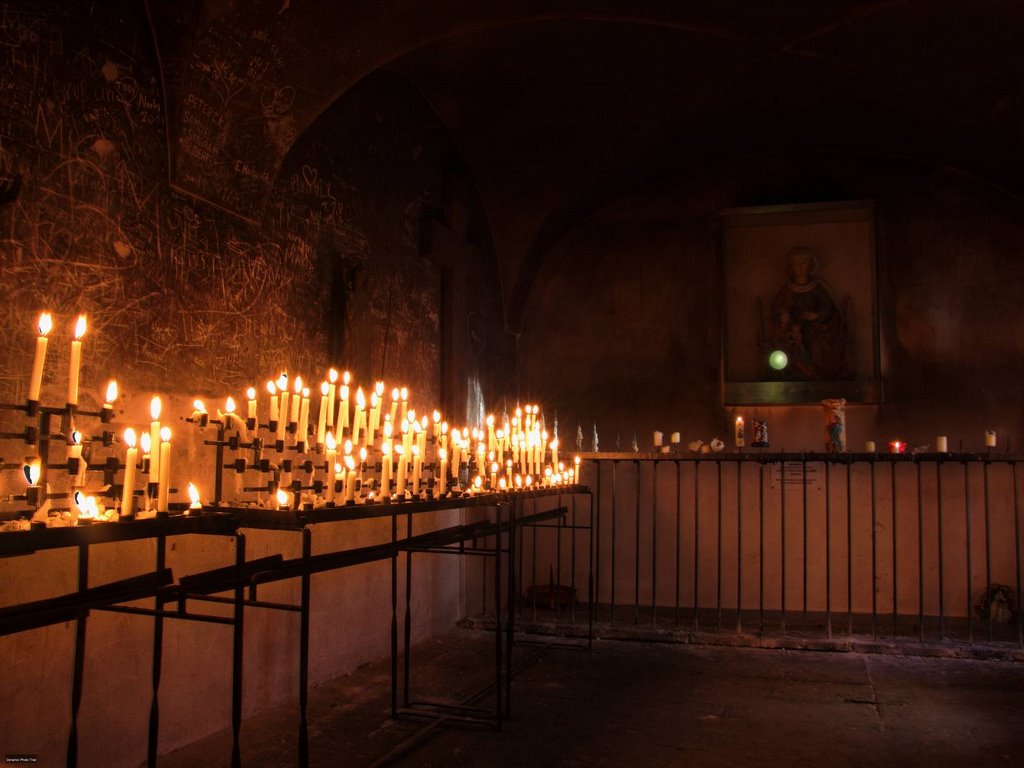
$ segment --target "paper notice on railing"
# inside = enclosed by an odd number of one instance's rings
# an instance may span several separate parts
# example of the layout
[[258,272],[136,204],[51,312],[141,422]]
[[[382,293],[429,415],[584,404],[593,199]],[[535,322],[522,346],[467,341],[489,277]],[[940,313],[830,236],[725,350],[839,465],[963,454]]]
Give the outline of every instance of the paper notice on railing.
[[805,474],[804,463],[797,461],[790,461],[771,464],[769,469],[770,487],[777,490],[783,482],[788,487],[803,487],[805,483],[808,490],[821,491],[824,486],[824,466],[817,463],[807,463]]

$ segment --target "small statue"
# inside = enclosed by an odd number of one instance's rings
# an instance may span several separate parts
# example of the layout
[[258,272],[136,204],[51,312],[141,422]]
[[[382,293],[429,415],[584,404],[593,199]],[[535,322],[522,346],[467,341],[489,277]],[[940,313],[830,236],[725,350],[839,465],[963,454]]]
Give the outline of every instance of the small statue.
[[577,452],[583,452],[583,435],[581,425],[578,423],[576,438],[576,448]]
[[631,445],[633,453],[639,453],[639,448],[637,438],[635,430],[634,432]]
[[558,422],[557,409],[554,415],[553,434],[553,438],[556,439],[558,438]]
[[620,436],[619,432],[616,433],[615,446],[615,451],[620,453],[621,449],[620,440]]
[[596,421],[593,425],[592,449],[595,453],[599,452],[599,443],[597,427],[596,428]]

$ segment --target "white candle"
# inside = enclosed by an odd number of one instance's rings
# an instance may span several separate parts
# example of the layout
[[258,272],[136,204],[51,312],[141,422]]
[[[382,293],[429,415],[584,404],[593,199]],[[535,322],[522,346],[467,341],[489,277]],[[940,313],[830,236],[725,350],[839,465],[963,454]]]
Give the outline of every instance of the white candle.
[[393,448],[397,458],[398,465],[396,483],[396,493],[400,496],[404,494],[405,490],[407,472],[403,446],[397,445]]
[[273,381],[267,381],[266,388],[270,396],[270,405],[269,403],[270,416],[269,421],[275,424],[275,429],[279,414],[278,401],[276,395],[276,387]]
[[400,389],[400,402],[399,417],[401,421],[405,421],[407,413],[408,399],[408,390],[405,386]]
[[136,436],[134,429],[128,427],[124,434],[124,440],[127,446],[125,465],[123,476],[123,488],[121,504],[121,516],[130,515],[132,511],[132,497],[133,493],[137,459]]
[[491,451],[496,449],[495,443],[496,441],[494,427],[494,417],[492,413],[486,417],[487,433],[487,450]]
[[277,506],[278,510],[287,510],[289,507],[289,494],[283,489],[279,488],[276,495]]
[[664,434],[660,431],[653,431],[653,443],[654,447],[659,448],[663,445],[664,439]]
[[247,391],[247,419],[256,424],[257,414],[257,410],[256,391],[254,387],[249,387]]
[[422,458],[418,446],[413,446],[412,449],[413,467],[412,478],[412,491],[413,495],[419,495],[420,475],[422,464]]
[[368,441],[367,446],[372,445],[376,437],[376,432],[379,426],[380,414],[383,394],[385,386],[383,381],[378,381],[375,385],[375,389],[371,396],[371,409]]
[[333,503],[335,495],[335,467],[337,456],[337,446],[336,441],[332,432],[328,432],[325,437],[326,455],[326,477],[325,500]]
[[580,466],[581,460],[579,456],[574,456],[574,465],[573,484],[579,484],[580,478]]
[[82,437],[80,432],[76,430],[71,433],[71,435],[67,450],[67,457],[69,461],[75,459],[81,459],[83,446],[81,441]]
[[460,459],[460,451],[461,447],[460,442],[460,435],[458,429],[454,429],[452,432],[452,451],[451,474],[452,478],[457,480],[458,476]]
[[943,435],[936,438],[936,451],[940,453],[944,453],[948,452],[948,444],[947,437]]
[[168,512],[169,479],[171,438],[171,430],[165,426],[160,429],[159,462],[159,484],[157,498],[157,512]]
[[[557,437],[553,438],[550,444],[551,452],[551,463],[553,467],[558,467],[558,445],[559,445]],[[661,443],[655,443],[659,445]]]
[[40,315],[38,323],[38,333],[35,354],[31,376],[28,397],[29,401],[39,401],[41,382],[48,342],[47,336],[52,328],[52,318],[50,312],[45,312]]
[[338,373],[336,369],[331,368],[328,373],[328,395],[326,410],[326,428],[333,428],[335,421],[335,408],[336,386],[338,378]]
[[353,457],[349,455],[344,459],[347,470],[345,488],[345,504],[355,501],[354,500],[356,480],[355,461]]
[[380,491],[383,498],[390,495],[390,487],[392,468],[392,461],[391,440],[387,436],[382,445],[382,463]]
[[874,453],[876,450],[876,443],[872,440],[870,440],[865,442],[865,451],[868,453]]
[[985,436],[985,447],[995,447],[997,443],[997,434],[995,430],[985,430],[984,438]]
[[490,482],[490,487],[492,491],[497,489],[497,474],[499,466],[497,462],[493,462],[491,465]]
[[393,425],[396,423],[398,405],[400,398],[400,391],[398,387],[393,388],[391,393],[392,401],[390,411],[390,419]]
[[79,379],[81,360],[82,339],[87,329],[86,315],[80,314],[76,323],[74,340],[71,345],[71,351],[67,397],[67,404],[76,406],[78,401]]
[[288,387],[288,378],[286,373],[283,372],[277,381],[277,389],[279,393],[278,422],[276,439],[283,442],[285,435],[288,417],[288,400],[289,396]]
[[330,386],[327,382],[323,382],[321,386],[321,396],[318,417],[316,444],[319,446],[324,444],[327,424],[326,423],[326,418],[329,411],[329,406],[328,397],[330,390]]
[[422,457],[426,457],[426,443],[428,420],[426,416],[423,416],[419,424],[419,430],[417,435],[418,441],[417,441],[419,452]]
[[439,498],[445,486],[447,478],[447,450],[443,448],[439,449],[440,467],[439,471],[435,478],[435,498]]
[[160,445],[160,435],[161,425],[159,420],[161,415],[162,405],[161,400],[159,396],[155,396],[151,399],[150,410],[150,414],[152,419],[149,432],[151,445],[154,451],[151,456],[150,469],[150,478],[155,479],[159,477],[160,463],[160,454],[156,447]]
[[187,486],[187,490],[189,497],[190,503],[187,514],[191,514],[193,512],[201,511],[202,507],[201,498],[200,494],[196,486],[190,481]]
[[[114,402],[118,396],[118,386],[116,380],[110,380],[108,383],[105,395],[105,401],[103,405],[104,411],[112,411]],[[113,415],[108,413],[104,418],[107,420]]]
[[308,440],[308,432],[310,400],[310,391],[308,387],[304,387],[301,392],[302,398],[299,414],[297,436],[297,442],[304,445]]
[[670,437],[670,443],[675,445],[680,443],[680,432],[673,432]]
[[[294,384],[294,394],[291,400],[291,408],[289,416],[289,424],[297,424],[299,419],[300,411],[301,398],[303,390],[302,377],[297,375]],[[299,441],[302,440],[300,436]]]
[[344,435],[343,430],[350,427],[349,408],[349,402],[350,390],[349,385],[351,377],[349,372],[345,371],[342,376],[341,398],[341,403],[337,423],[339,427],[338,432],[339,436]]
[[742,416],[737,416],[735,419],[735,445],[737,448],[745,446],[745,431],[744,420]]
[[365,419],[366,415],[365,411],[366,401],[362,388],[358,386],[356,396],[356,406],[353,418],[352,431],[352,435],[353,443],[358,444],[361,432],[365,425]]

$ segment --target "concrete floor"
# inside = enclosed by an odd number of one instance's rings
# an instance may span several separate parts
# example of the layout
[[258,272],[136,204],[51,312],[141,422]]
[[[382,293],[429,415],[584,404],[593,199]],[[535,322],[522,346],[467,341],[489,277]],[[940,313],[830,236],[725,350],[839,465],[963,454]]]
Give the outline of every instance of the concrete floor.
[[[443,726],[393,764],[426,768],[457,766],[732,766],[899,767],[1024,766],[1024,664],[1009,662],[599,641],[590,652],[576,648],[517,646],[512,717],[501,732],[470,726]],[[421,731],[423,722],[388,720],[390,681],[387,662],[368,665],[352,675],[317,688],[310,696],[311,765],[369,766]],[[414,648],[413,696],[456,702],[487,684],[494,656],[492,636],[473,630],[458,630]],[[295,765],[297,709],[280,708],[246,721],[243,728],[243,757],[245,766]],[[160,764],[172,768],[228,765],[230,734],[224,731],[165,757]],[[489,694],[480,704],[491,707],[494,696]]]

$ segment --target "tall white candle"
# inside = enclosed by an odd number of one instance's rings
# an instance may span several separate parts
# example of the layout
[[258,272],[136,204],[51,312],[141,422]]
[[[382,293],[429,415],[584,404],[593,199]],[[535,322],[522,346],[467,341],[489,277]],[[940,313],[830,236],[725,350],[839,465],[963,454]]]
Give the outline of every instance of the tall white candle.
[[303,387],[301,394],[302,398],[298,419],[297,442],[303,444],[308,443],[308,434],[310,399],[310,391],[308,387]]
[[412,476],[412,491],[413,495],[419,495],[420,475],[422,467],[422,458],[418,446],[413,446],[412,449],[413,467]]
[[289,399],[288,382],[287,373],[283,372],[277,381],[277,389],[279,393],[277,440],[282,441],[284,440],[288,418],[288,403]]
[[32,401],[38,401],[40,396],[41,383],[48,341],[48,334],[52,328],[52,318],[50,312],[45,312],[40,315],[38,323],[38,335],[29,388],[28,399]]
[[331,368],[328,373],[328,386],[326,410],[326,428],[333,428],[335,421],[335,408],[336,386],[338,378],[338,373],[336,369]]
[[445,486],[447,479],[447,451],[444,447],[438,450],[440,462],[439,471],[435,478],[435,498],[439,498]]
[[355,501],[354,500],[356,480],[355,459],[350,455],[345,457],[344,462],[347,469],[345,487],[345,504]]
[[392,470],[392,458],[391,441],[390,437],[386,437],[382,445],[382,465],[380,491],[383,499],[390,495],[390,486]]
[[121,503],[121,515],[130,515],[132,511],[132,498],[133,494],[137,459],[136,436],[134,429],[128,427],[124,434],[124,440],[127,447],[123,480],[123,487]]
[[157,512],[168,512],[169,481],[171,438],[171,429],[165,426],[160,429],[159,464],[159,483],[157,499]]
[[273,381],[267,380],[266,388],[270,396],[269,411],[270,412],[269,421],[275,424],[275,428],[278,420],[279,412],[278,401],[276,395],[276,386]]
[[154,480],[159,477],[160,465],[160,453],[157,448],[160,444],[160,435],[161,425],[159,420],[161,415],[162,405],[161,400],[159,396],[154,396],[151,400],[150,408],[151,420],[149,433],[151,446],[153,450],[151,457],[150,468],[150,478]]
[[735,446],[738,448],[745,446],[745,428],[743,416],[737,416],[735,419],[734,431],[735,435]]
[[551,452],[551,463],[553,468],[557,469],[558,465],[558,438],[556,437],[552,439],[550,444]]
[[71,405],[77,405],[78,399],[82,344],[81,340],[87,329],[86,315],[80,314],[77,320],[75,328],[75,335],[71,345],[71,351],[67,397],[67,403]]
[[404,421],[406,419],[408,403],[408,397],[409,393],[407,387],[402,387],[400,390],[400,402],[399,417],[400,421]]
[[356,408],[353,416],[352,433],[352,437],[353,443],[358,444],[360,435],[365,424],[365,404],[366,406],[365,396],[361,387],[358,386],[356,396]]
[[254,387],[249,387],[247,391],[247,419],[255,423],[257,418],[257,408],[256,391]]
[[396,494],[400,496],[404,494],[405,490],[407,470],[403,446],[397,444],[394,448],[397,460]]
[[327,381],[321,384],[321,398],[319,407],[316,442],[317,445],[324,445],[327,424],[326,419],[329,408],[328,398],[330,387]]
[[326,455],[326,477],[325,500],[328,502],[333,502],[335,497],[335,466],[337,458],[337,444],[332,432],[328,432],[325,437]]
[[340,400],[341,401],[337,423],[339,427],[338,432],[339,436],[344,435],[343,430],[350,427],[350,416],[349,412],[350,408],[349,404],[350,390],[349,386],[351,378],[349,371],[345,371],[342,376],[342,383]]
[[580,480],[580,466],[581,460],[579,456],[574,456],[574,463],[573,484],[579,484]]
[[396,387],[392,389],[391,397],[392,401],[390,411],[390,419],[392,424],[396,424],[398,405],[400,398],[400,389]]
[[299,419],[300,411],[301,398],[303,390],[302,380],[301,376],[296,376],[294,384],[294,393],[291,402],[291,408],[289,416],[289,424],[297,424]]

